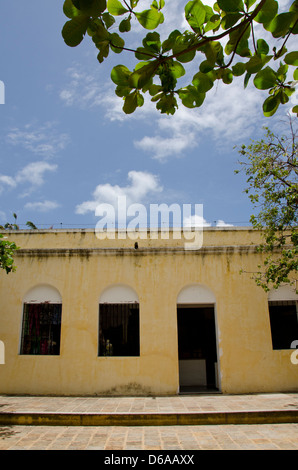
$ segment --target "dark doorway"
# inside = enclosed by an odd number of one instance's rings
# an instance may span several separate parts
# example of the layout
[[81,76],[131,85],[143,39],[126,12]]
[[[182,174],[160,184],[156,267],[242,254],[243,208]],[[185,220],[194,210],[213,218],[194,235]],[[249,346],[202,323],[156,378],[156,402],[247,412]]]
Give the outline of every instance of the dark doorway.
[[191,391],[217,390],[218,386],[217,381],[217,358],[216,335],[214,310],[214,306],[197,306],[191,307],[187,306],[177,307],[178,337],[179,374],[180,392]]

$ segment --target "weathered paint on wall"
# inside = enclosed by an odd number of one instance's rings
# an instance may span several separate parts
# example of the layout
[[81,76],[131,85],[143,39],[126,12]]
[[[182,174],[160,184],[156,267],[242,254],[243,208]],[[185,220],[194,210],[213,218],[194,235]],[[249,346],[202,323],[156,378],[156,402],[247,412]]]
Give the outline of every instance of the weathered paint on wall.
[[[210,229],[205,229],[203,249],[196,251],[185,251],[182,240],[138,240],[139,249],[135,249],[133,239],[98,240],[92,230],[27,231],[9,234],[9,239],[14,240],[21,249],[16,258],[17,272],[7,275],[1,272],[0,297],[0,340],[5,344],[5,364],[0,366],[0,394],[100,395],[120,394],[163,395],[177,394],[179,390],[177,324],[177,297],[184,287],[195,284],[208,287],[216,299],[215,310],[219,379],[220,390],[224,393],[240,393],[286,391],[298,391],[298,366],[290,363],[291,350],[272,350],[267,294],[252,281],[248,274],[239,274],[240,268],[252,273],[261,261],[261,255],[254,249],[260,238],[259,232],[247,229]],[[139,297],[140,313],[140,357],[98,357],[98,331],[99,299],[105,289],[116,284],[130,286]],[[42,284],[49,285],[57,289],[62,299],[61,347],[59,356],[20,355],[20,344],[24,298],[30,289]]]

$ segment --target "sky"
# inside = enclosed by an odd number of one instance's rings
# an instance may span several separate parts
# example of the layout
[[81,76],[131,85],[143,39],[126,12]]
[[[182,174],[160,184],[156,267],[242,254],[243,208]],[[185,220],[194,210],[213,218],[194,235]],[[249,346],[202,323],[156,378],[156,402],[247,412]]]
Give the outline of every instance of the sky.
[[[248,225],[253,208],[244,190],[246,186],[246,175],[233,173],[239,168],[237,147],[264,136],[263,125],[277,130],[297,95],[272,118],[263,118],[262,104],[266,96],[251,85],[244,91],[243,77],[236,78],[230,86],[218,84],[210,91],[202,107],[188,110],[181,105],[174,116],[161,115],[149,100],[132,115],[125,115],[122,110],[122,101],[115,94],[110,75],[113,65],[122,64],[131,67],[134,62],[131,53],[113,54],[102,65],[96,60],[97,50],[88,36],[78,47],[70,48],[65,44],[61,35],[62,28],[67,18],[63,15],[63,0],[1,0],[0,9],[0,79],[4,86],[4,99],[0,106],[0,223],[14,222],[13,213],[17,213],[17,221],[23,229],[29,219],[39,228],[94,228],[99,219],[96,209],[100,204],[114,204],[118,196],[125,196],[128,204],[139,203],[149,208],[150,204],[202,205],[205,225],[218,226],[230,225],[241,226]],[[166,0],[164,33],[185,27],[183,12],[186,1],[178,0]],[[141,37],[148,32],[137,27],[127,37],[126,45],[139,46]],[[198,62],[191,64],[193,75],[198,69]]]

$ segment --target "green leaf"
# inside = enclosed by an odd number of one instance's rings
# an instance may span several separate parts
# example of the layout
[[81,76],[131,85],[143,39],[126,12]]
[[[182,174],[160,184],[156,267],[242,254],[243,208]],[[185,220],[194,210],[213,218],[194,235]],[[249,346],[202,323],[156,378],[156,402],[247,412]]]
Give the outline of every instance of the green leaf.
[[109,38],[110,42],[110,46],[113,52],[118,54],[121,53],[125,44],[124,40],[116,33],[112,33],[114,34],[110,34]]
[[269,51],[269,46],[265,40],[263,39],[258,39],[257,42],[257,53],[261,55],[262,54],[267,55]]
[[236,76],[240,76],[244,74],[246,70],[246,65],[244,63],[240,62],[238,63],[237,63],[232,67],[232,71],[235,77]]
[[145,48],[149,49],[155,54],[160,52],[161,46],[160,35],[156,32],[152,32],[154,33],[148,33],[142,42],[144,47]]
[[122,86],[129,86],[129,78],[132,72],[125,66],[123,65],[117,65],[112,69],[111,76],[112,81],[117,85]]
[[278,93],[278,94],[280,101],[281,104],[285,104],[289,101],[289,97],[287,93],[284,91],[286,90],[280,89]]
[[89,8],[85,10],[83,9],[82,11],[87,14],[87,12],[90,16],[94,17],[98,17],[106,9],[107,5],[107,4],[106,0],[93,0],[93,2],[91,6]]
[[138,106],[138,98],[137,93],[135,90],[134,92],[130,94],[127,96],[126,97],[124,101],[123,112],[124,110],[125,114],[131,114],[135,111]]
[[205,74],[213,70],[214,66],[215,65],[209,62],[210,61],[204,60],[206,61],[202,61],[199,67],[199,70],[204,74]]
[[277,79],[276,74],[270,67],[266,67],[266,68],[258,72],[254,79],[254,84],[256,88],[263,90],[271,88],[275,86],[276,85],[276,81]]
[[138,60],[148,60],[156,57],[156,55],[154,55],[154,51],[153,51],[149,49],[140,47],[136,49],[135,56]]
[[199,93],[205,93],[210,90],[213,86],[213,81],[208,75],[201,72],[198,72],[198,73],[194,75],[192,82],[195,87]]
[[251,74],[250,73],[246,73],[244,80],[244,87],[245,89],[248,85],[249,81],[251,77]]
[[98,17],[106,8],[106,0],[72,0],[75,7],[79,9],[83,15],[85,15],[91,17]]
[[99,24],[96,29],[96,31],[94,35],[93,33],[92,39],[93,41],[96,45],[101,42],[104,41],[108,40],[109,36],[109,33],[105,27],[101,24]]
[[172,76],[176,78],[176,79],[181,77],[181,76],[185,75],[185,70],[183,66],[179,62],[175,61],[174,61],[170,64],[169,69],[170,73],[171,71]]
[[251,57],[249,61],[247,62],[246,67],[247,73],[248,71],[251,75],[252,74],[259,72],[262,69],[265,64],[271,60],[272,56],[256,55],[252,57]]
[[284,82],[286,80],[288,68],[288,65],[286,64],[281,63],[279,68],[278,69],[276,73],[277,78],[281,81]]
[[222,10],[226,12],[235,12],[244,11],[244,6],[242,0],[218,0],[217,3]]
[[107,8],[109,13],[114,16],[119,16],[129,12],[129,10],[125,8],[119,0],[108,0],[107,4]]
[[148,86],[152,83],[152,79],[155,73],[157,68],[157,64],[156,61],[152,62],[138,63],[134,71],[129,77],[128,82],[130,87],[133,88],[141,89],[146,86],[148,85]]
[[172,31],[168,38],[162,44],[162,53],[167,52],[173,48],[177,43],[177,39],[182,37],[182,35],[179,30],[176,30]]
[[280,102],[279,98],[277,94],[272,95],[274,96],[269,96],[265,101],[263,104],[263,112],[266,117],[270,117],[270,116],[274,115],[277,110],[280,103]]
[[245,6],[246,4],[248,11],[252,5],[257,1],[255,0],[244,0]]
[[110,46],[109,41],[104,41],[96,45],[99,50],[99,52],[97,56],[97,59],[101,64],[104,60],[104,58],[107,58],[109,54],[110,48]]
[[151,96],[155,96],[156,95],[162,91],[162,86],[154,84],[150,85],[148,89],[149,93]]
[[173,115],[178,107],[176,98],[175,98],[173,94],[169,94],[161,94],[161,96],[158,102],[157,103],[156,108],[161,111],[161,113],[167,114],[167,115],[171,114]]
[[115,94],[119,97],[125,97],[129,95],[132,89],[128,86],[120,86],[118,85],[115,90]]
[[173,47],[173,53],[176,57],[177,60],[179,60],[179,62],[186,63],[191,62],[194,58],[196,54],[196,50],[195,49],[187,51],[188,52],[183,53],[183,51],[187,49],[187,46],[185,45],[180,44],[178,45]]
[[199,32],[201,28],[204,23],[206,15],[206,11],[204,6],[202,2],[199,0],[191,0],[186,4],[185,9],[185,17],[187,21],[191,27],[194,31]]
[[[220,15],[215,15],[213,14],[207,22],[207,23],[204,24],[204,29],[205,33],[211,31],[211,30],[215,31],[218,27],[219,28],[221,22],[221,18]],[[204,7],[207,8],[207,6]]]
[[294,73],[293,71],[293,76],[294,80],[298,80],[298,67],[297,69],[295,69]]
[[75,7],[72,1],[73,0],[65,0],[64,4],[63,5],[63,11],[66,16],[71,19],[75,17],[80,15],[80,11]]
[[256,22],[264,24],[270,23],[276,15],[278,11],[278,2],[275,0],[266,0],[259,13],[256,15],[255,20]]
[[282,13],[276,16],[271,22],[267,29],[272,33],[273,37],[277,38],[278,37],[282,37],[288,32],[295,14],[290,12],[285,12],[287,13]]
[[110,28],[115,22],[115,18],[107,12],[106,12],[102,14],[101,17],[105,24],[106,28]]
[[130,17],[121,21],[119,25],[119,31],[123,33],[125,32],[129,32],[131,29],[131,19]]
[[190,86],[180,89],[178,92],[179,97],[185,107],[190,108],[200,107],[203,103],[205,98],[205,93],[202,93],[198,91],[196,87],[190,85]]
[[287,63],[285,64],[291,65],[298,66],[298,51],[292,51],[294,52],[289,53],[285,56],[284,61]]
[[226,84],[228,84],[232,83],[233,79],[233,74],[231,70],[229,69],[224,69],[222,77],[222,81]]
[[237,13],[233,12],[225,15],[222,20],[221,25],[223,28],[224,29],[228,29],[234,26],[243,16],[244,15],[238,12]]
[[156,29],[158,25],[162,23],[164,19],[163,14],[159,11],[153,8],[152,9],[143,11],[144,12],[139,13],[135,13],[136,17],[141,25],[145,28],[149,30],[151,30]]
[[90,7],[93,1],[94,0],[72,0],[73,3],[76,8],[80,10],[83,8]]
[[291,5],[289,9],[289,11],[292,11],[298,13],[298,0],[294,0],[294,1]]
[[250,26],[245,25],[238,28],[230,33],[230,38],[225,47],[225,51],[227,55],[233,54],[236,48],[236,53],[242,57],[247,57],[251,56],[251,52],[250,52],[248,40],[250,36],[251,30]]
[[89,18],[84,16],[77,16],[70,20],[66,22],[62,30],[62,35],[65,42],[69,47],[74,47],[80,44],[87,30]]
[[208,62],[213,64],[218,63],[219,65],[223,65],[223,56],[224,58],[223,49],[221,43],[217,41],[211,41],[204,47],[203,52],[205,53],[206,59]]

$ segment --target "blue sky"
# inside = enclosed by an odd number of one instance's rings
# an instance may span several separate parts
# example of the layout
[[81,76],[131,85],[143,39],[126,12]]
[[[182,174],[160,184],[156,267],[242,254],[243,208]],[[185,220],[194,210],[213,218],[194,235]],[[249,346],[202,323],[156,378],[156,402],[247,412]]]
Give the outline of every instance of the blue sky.
[[[99,204],[113,202],[118,195],[126,195],[129,203],[204,204],[204,218],[208,224],[215,225],[222,221],[227,224],[247,225],[252,211],[247,195],[243,193],[245,186],[245,175],[236,175],[238,154],[234,147],[263,136],[262,125],[275,129],[290,107],[285,107],[273,118],[264,118],[262,114],[264,95],[252,87],[243,90],[243,76],[236,80],[230,86],[215,86],[201,108],[191,110],[181,107],[174,116],[163,116],[148,102],[130,117],[123,114],[121,98],[116,97],[110,75],[112,67],[121,63],[131,67],[134,59],[128,54],[112,54],[109,60],[100,65],[96,59],[96,50],[88,37],[76,49],[66,46],[60,32],[67,19],[62,12],[63,1],[53,0],[0,0],[0,54],[1,58],[0,79],[5,84],[5,104],[0,104],[0,223],[13,220],[12,213],[17,213],[20,226],[31,220],[40,228],[79,227],[93,228],[98,220],[94,208]],[[183,27],[183,0],[167,0],[169,19],[163,27],[167,30]],[[131,33],[131,44],[138,44],[138,31]]]

